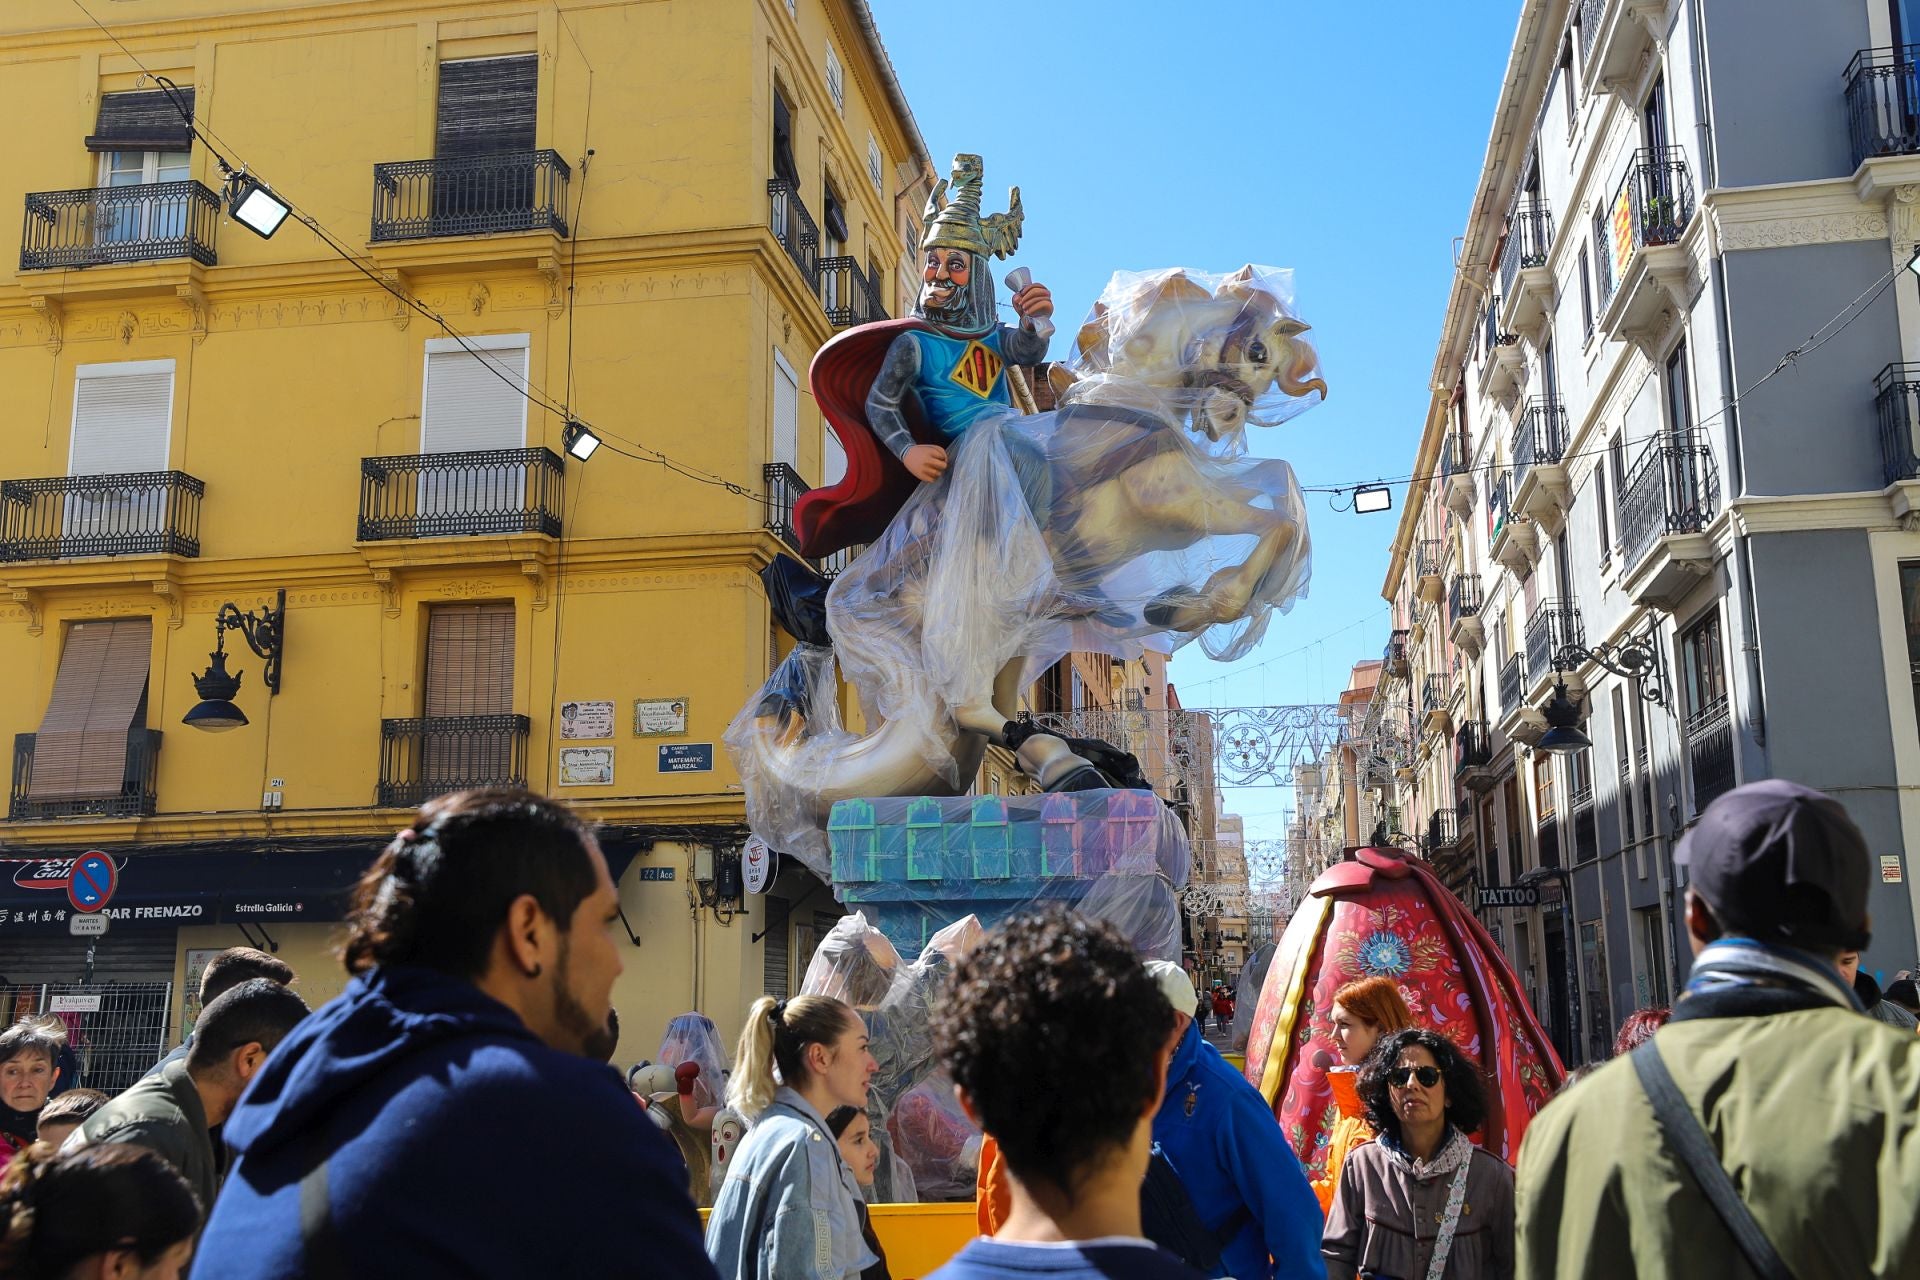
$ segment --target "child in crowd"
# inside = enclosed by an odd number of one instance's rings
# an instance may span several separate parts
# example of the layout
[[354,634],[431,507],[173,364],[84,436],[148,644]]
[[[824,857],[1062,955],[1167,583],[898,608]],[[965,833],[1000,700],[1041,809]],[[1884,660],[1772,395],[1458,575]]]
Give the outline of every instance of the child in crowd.
[[57,1019],[29,1016],[0,1032],[0,1169],[4,1169],[14,1156],[37,1139],[39,1115],[59,1077],[58,1058],[65,1043],[65,1028]]
[[72,1132],[109,1100],[109,1095],[99,1090],[77,1087],[51,1098],[40,1111],[38,1121],[38,1140],[58,1150]]
[[1012,1207],[995,1237],[975,1239],[929,1280],[1010,1280],[1044,1274],[1052,1280],[1202,1280],[1199,1273],[1142,1237],[1140,1190],[1150,1157],[1152,1124],[1164,1090],[1173,1043],[1174,1011],[1131,947],[1111,926],[1053,907],[1006,921],[959,963],[947,999],[935,1010],[935,1041],[966,1111],[998,1144],[1011,1194]]
[[880,1260],[862,1272],[861,1280],[891,1280],[884,1252],[872,1224],[869,1209],[875,1172],[880,1158],[880,1149],[873,1139],[871,1123],[867,1111],[851,1106],[841,1106],[828,1115],[828,1124],[835,1136],[841,1154],[860,1189],[859,1217],[864,1241]]

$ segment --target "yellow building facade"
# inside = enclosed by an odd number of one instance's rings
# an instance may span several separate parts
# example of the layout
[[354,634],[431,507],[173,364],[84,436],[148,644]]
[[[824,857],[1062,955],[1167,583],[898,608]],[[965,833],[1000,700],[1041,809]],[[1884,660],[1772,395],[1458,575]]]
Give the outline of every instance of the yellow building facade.
[[[902,311],[931,166],[862,0],[478,3],[171,0],[96,8],[111,37],[65,0],[16,0],[0,18],[0,99],[16,122],[0,207],[21,212],[19,256],[0,277],[0,580],[0,729],[14,737],[0,966],[17,1010],[42,986],[80,978],[89,940],[68,936],[74,857],[97,849],[117,865],[109,934],[93,941],[93,977],[173,984],[165,1038],[180,1035],[194,953],[253,940],[279,948],[316,1004],[344,982],[328,950],[340,889],[424,796],[460,784],[524,782],[604,823],[631,935],[614,1001],[627,1031],[621,1061],[650,1056],[669,1017],[700,1008],[731,1038],[752,995],[797,984],[810,941],[839,911],[825,889],[790,872],[766,895],[727,896],[745,835],[742,794],[719,737],[781,648],[756,572],[784,548],[792,494],[838,466],[804,384],[810,358],[839,326]],[[224,605],[257,617],[285,596],[277,694],[238,628],[224,636],[246,724],[218,734],[187,726]],[[268,239],[230,217],[218,156],[242,166],[299,210]],[[567,454],[570,415],[605,443],[586,461]]]

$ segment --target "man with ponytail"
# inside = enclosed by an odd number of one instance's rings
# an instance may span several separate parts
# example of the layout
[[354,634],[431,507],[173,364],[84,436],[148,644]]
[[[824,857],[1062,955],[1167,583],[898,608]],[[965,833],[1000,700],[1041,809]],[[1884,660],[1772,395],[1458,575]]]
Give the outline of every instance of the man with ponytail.
[[786,1001],[763,997],[753,1004],[739,1040],[726,1101],[753,1125],[731,1160],[708,1225],[706,1249],[723,1280],[854,1280],[879,1260],[862,1237],[857,1182],[842,1157],[826,1117],[841,1106],[865,1109],[869,1084],[878,1066],[868,1049],[868,1029],[853,1008],[828,996],[804,995]]
[[342,954],[350,979],[342,995],[313,1014],[269,1059],[224,1130],[239,1159],[209,1220],[195,1263],[196,1280],[326,1280],[362,1276],[668,1276],[712,1280],[681,1161],[669,1138],[647,1121],[613,1071],[587,1055],[605,1044],[612,984],[623,968],[610,931],[619,901],[592,833],[562,805],[522,790],[455,793],[428,803],[376,859],[356,887]]

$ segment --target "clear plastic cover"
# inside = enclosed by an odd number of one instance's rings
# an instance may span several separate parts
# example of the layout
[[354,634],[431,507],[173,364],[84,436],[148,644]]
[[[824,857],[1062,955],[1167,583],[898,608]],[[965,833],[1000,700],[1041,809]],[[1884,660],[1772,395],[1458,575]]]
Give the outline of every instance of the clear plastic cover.
[[1237,1052],[1245,1051],[1262,987],[1276,951],[1275,943],[1267,942],[1260,945],[1242,966],[1235,983],[1235,1007],[1229,1035],[1230,1049]]
[[698,1012],[688,1012],[672,1019],[662,1040],[657,1059],[660,1064],[674,1068],[688,1061],[698,1065],[701,1071],[694,1084],[694,1097],[701,1109],[717,1106],[725,1099],[725,1054],[713,1021]]
[[[1237,659],[1259,642],[1270,617],[1304,593],[1311,563],[1304,505],[1290,466],[1246,453],[1245,428],[1281,422],[1324,396],[1317,358],[1294,311],[1290,271],[1250,266],[1229,276],[1184,269],[1115,275],[1080,332],[1072,384],[1055,410],[1035,415],[986,414],[949,446],[949,468],[939,480],[919,485],[882,535],[833,582],[826,606],[832,651],[804,645],[778,669],[725,735],[747,790],[749,822],[771,845],[826,873],[823,826],[834,802],[859,797],[954,794],[971,784],[987,730],[1009,718],[1027,677],[1071,649],[1136,658],[1147,643],[1167,653],[1194,638],[1216,659]],[[836,658],[874,728],[858,736],[843,726],[834,703]]]

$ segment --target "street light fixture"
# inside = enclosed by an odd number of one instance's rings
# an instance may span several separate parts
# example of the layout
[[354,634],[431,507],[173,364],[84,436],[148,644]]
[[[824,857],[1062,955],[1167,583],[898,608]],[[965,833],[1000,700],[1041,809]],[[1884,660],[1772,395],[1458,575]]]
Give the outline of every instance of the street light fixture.
[[1363,514],[1382,512],[1391,509],[1392,497],[1390,487],[1383,485],[1365,485],[1354,490],[1352,508],[1356,513]]
[[233,219],[263,238],[271,238],[290,214],[292,208],[243,168],[229,177],[227,193],[229,213]]
[[584,424],[570,419],[563,428],[563,446],[567,454],[580,461],[587,461],[602,444],[602,440]]
[[228,673],[223,641],[227,630],[239,631],[250,649],[265,661],[262,678],[271,696],[280,690],[285,621],[285,589],[278,591],[275,605],[243,614],[233,602],[224,603],[216,618],[216,648],[210,655],[210,666],[194,683],[201,700],[183,718],[183,724],[210,732],[226,732],[250,723],[233,700],[239,690],[244,672]]
[[1535,745],[1535,750],[1559,754],[1570,754],[1592,747],[1592,741],[1580,728],[1584,699],[1577,699],[1570,694],[1563,678],[1557,678],[1553,695],[1542,709],[1549,727]]

